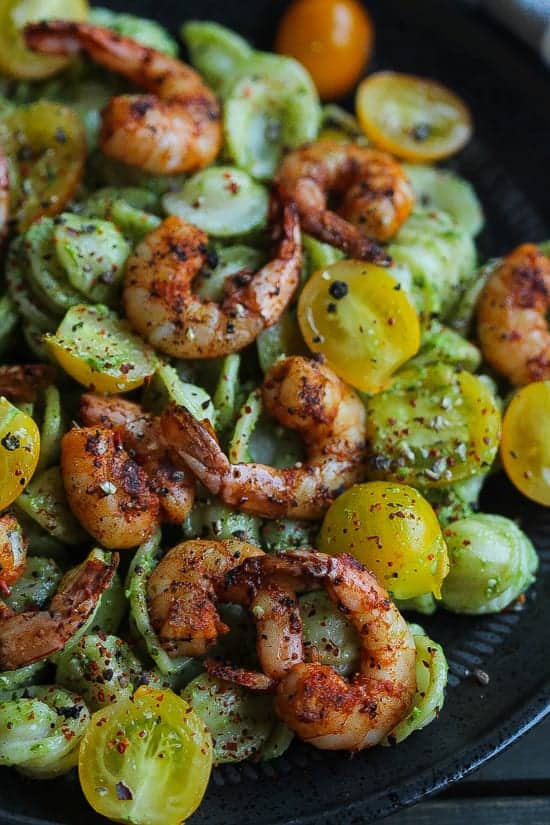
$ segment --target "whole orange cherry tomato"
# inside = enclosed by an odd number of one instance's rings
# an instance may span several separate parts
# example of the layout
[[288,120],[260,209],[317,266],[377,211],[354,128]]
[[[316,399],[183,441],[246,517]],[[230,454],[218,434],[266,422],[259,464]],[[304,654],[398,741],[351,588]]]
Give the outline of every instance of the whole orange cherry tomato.
[[276,52],[294,57],[309,70],[322,99],[334,99],[348,93],[357,81],[372,51],[374,32],[371,20],[363,5],[357,0],[295,0],[283,16],[278,29],[275,45]]

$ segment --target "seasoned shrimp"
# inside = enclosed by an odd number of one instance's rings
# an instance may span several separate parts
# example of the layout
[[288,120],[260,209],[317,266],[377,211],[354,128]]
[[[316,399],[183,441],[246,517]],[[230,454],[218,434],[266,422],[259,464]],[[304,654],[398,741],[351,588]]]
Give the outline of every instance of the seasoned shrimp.
[[64,576],[47,610],[14,613],[4,604],[0,620],[0,670],[14,670],[46,658],[62,650],[67,643],[92,615],[102,595],[110,584],[118,565],[119,556],[115,552],[108,562],[101,557],[98,551],[93,551],[84,562]]
[[[390,262],[389,256],[373,241],[383,242],[392,237],[410,214],[414,200],[412,189],[405,172],[391,156],[377,150],[329,140],[322,140],[289,153],[283,160],[275,178],[275,186],[283,200],[293,202],[297,205],[303,230],[318,238],[340,248],[350,257],[385,264]],[[326,207],[330,194],[340,199],[337,214]]]
[[259,658],[263,673],[257,673],[211,661],[206,664],[211,673],[255,689],[267,690],[303,657],[302,627],[296,597],[292,590],[275,582],[269,583],[256,591],[248,587],[226,587],[226,577],[245,560],[264,556],[263,551],[252,545],[236,540],[221,541],[191,540],[178,545],[166,554],[149,578],[147,592],[150,618],[162,646],[170,656],[201,656],[228,628],[221,620],[216,607],[216,601],[240,603],[249,609],[256,625]]
[[487,362],[515,385],[550,379],[550,331],[546,317],[550,306],[550,261],[534,244],[523,244],[510,253],[491,275],[478,300],[477,307],[477,329],[483,355]]
[[142,241],[127,263],[123,299],[126,314],[133,327],[154,346],[164,352],[180,358],[214,358],[238,351],[253,342],[261,331],[277,322],[289,303],[298,285],[301,262],[301,241],[297,215],[293,207],[285,207],[283,219],[283,234],[273,259],[253,275],[244,270],[225,281],[225,297],[221,302],[203,301],[192,292],[192,283],[207,261],[207,235],[196,227],[175,216],[168,218]]
[[112,99],[103,110],[100,143],[104,153],[125,163],[137,166],[155,174],[171,174],[195,170],[207,166],[216,158],[222,143],[221,115],[219,101],[196,72],[183,62],[99,26],[68,21],[46,21],[28,25],[25,29],[26,44],[32,49],[46,54],[63,55],[84,52],[101,66],[122,75],[150,93],[146,95],[121,95]]
[[192,540],[176,545],[164,556],[149,577],[147,588],[148,605],[151,622],[159,637],[160,643],[169,656],[200,656],[216,641],[219,635],[228,632],[228,627],[221,620],[216,607],[215,587],[223,578],[226,572],[246,558],[263,553],[260,549],[240,541],[222,541]]
[[125,448],[147,474],[151,490],[158,496],[162,515],[165,520],[180,524],[185,520],[193,505],[195,494],[195,482],[190,472],[174,466],[169,455],[168,447],[161,432],[159,418],[147,412],[138,404],[119,397],[107,397],[86,393],[81,397],[80,408],[81,420],[86,427],[95,426],[108,427],[119,435]]
[[27,548],[28,543],[18,522],[14,515],[10,513],[4,513],[0,518],[0,593],[7,595],[10,587],[23,575],[26,566]]
[[9,172],[7,160],[1,146],[0,147],[0,247],[8,232],[9,224],[9,208],[10,204],[9,177]]
[[199,422],[182,407],[169,407],[161,415],[161,424],[165,437],[172,449],[212,494],[217,495],[227,504],[246,512],[268,518],[288,517],[318,519],[340,492],[363,478],[365,463],[365,408],[357,395],[326,366],[314,360],[298,356],[291,356],[273,366],[266,374],[262,391],[264,406],[281,424],[298,432],[305,442],[307,457],[305,461],[291,468],[281,469],[258,463],[231,464],[221,449],[215,435],[206,422]]
[[68,502],[72,511],[85,529],[104,547],[111,549],[122,549],[134,547],[143,542],[158,528],[160,521],[160,507],[158,497],[151,491],[145,471],[131,458],[123,446],[119,435],[110,429],[97,427],[81,428],[75,427],[64,435],[61,445],[61,470]]
[[55,376],[55,371],[52,366],[45,364],[27,364],[23,365],[0,365],[0,394],[16,401],[25,402],[31,402],[35,400],[37,390],[43,389],[53,383]]
[[277,683],[275,707],[282,720],[304,740],[319,748],[333,750],[358,750],[378,744],[408,712],[416,690],[416,653],[415,644],[406,622],[373,575],[349,554],[332,557],[315,551],[299,550],[288,552],[277,558],[267,557],[246,561],[228,576],[227,597],[238,596],[240,588],[259,593],[268,583],[301,589],[323,586],[331,599],[346,616],[357,632],[360,642],[360,671],[348,681],[336,673],[331,667],[315,662],[298,661]]

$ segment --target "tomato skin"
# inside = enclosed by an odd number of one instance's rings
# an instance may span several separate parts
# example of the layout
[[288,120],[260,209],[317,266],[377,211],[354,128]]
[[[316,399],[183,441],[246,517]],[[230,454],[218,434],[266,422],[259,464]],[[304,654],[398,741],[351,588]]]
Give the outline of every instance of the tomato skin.
[[521,388],[513,397],[504,415],[502,429],[500,452],[505,471],[516,488],[527,497],[545,506],[550,506],[550,381],[543,381],[529,384]]
[[40,436],[38,428],[34,420],[9,402],[6,398],[0,395],[0,511],[10,505],[23,491],[31,479],[38,463],[40,447]]
[[19,232],[24,232],[39,216],[59,214],[73,195],[82,177],[86,158],[86,139],[83,125],[75,111],[66,106],[45,100],[40,100],[27,106],[18,107],[0,123],[0,141],[9,162],[10,196],[10,217]]
[[391,71],[372,73],[360,83],[356,95],[356,110],[358,119],[368,138],[378,147],[402,159],[418,162],[427,162],[444,158],[457,152],[469,141],[473,130],[471,114],[465,103],[453,92],[441,84],[429,79]]
[[431,592],[440,599],[442,583],[449,570],[447,550],[438,520],[428,501],[414,488],[404,485],[378,481],[355,485],[347,490],[331,505],[324,518],[318,545],[322,551],[331,554],[350,553],[375,574],[377,578],[397,599],[408,599]]
[[133,822],[142,825],[179,825],[196,810],[206,789],[212,765],[212,740],[204,724],[185,701],[171,691],[142,686],[129,698],[100,709],[93,715],[80,747],[79,764],[79,779],[87,800],[97,812],[117,822]]
[[331,367],[338,375],[353,386],[367,392],[378,392],[389,384],[393,372],[416,353],[420,344],[420,329],[418,316],[409,298],[390,274],[384,268],[358,261],[339,261],[314,273],[305,285],[299,298],[298,319],[303,336],[309,348],[314,352],[323,354]]
[[363,5],[355,0],[295,0],[286,11],[279,25],[275,43],[275,51],[294,57],[308,69],[323,100],[329,100],[343,96],[354,86],[370,56],[373,47],[374,31],[370,17]]

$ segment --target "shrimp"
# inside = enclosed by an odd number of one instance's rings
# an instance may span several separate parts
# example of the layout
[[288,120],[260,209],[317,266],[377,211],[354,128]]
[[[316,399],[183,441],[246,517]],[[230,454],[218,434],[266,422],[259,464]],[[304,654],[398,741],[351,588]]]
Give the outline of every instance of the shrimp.
[[148,478],[150,489],[158,496],[163,520],[181,524],[185,519],[193,506],[195,494],[195,480],[189,472],[175,467],[170,458],[167,445],[161,431],[159,418],[147,412],[138,404],[119,397],[107,397],[86,393],[81,397],[80,408],[81,420],[86,427],[95,425],[109,428],[119,435],[125,448],[145,472]]
[[254,274],[243,270],[225,281],[225,296],[221,302],[203,301],[192,292],[192,282],[207,262],[207,234],[176,216],[168,218],[142,241],[127,263],[123,300],[126,315],[133,327],[155,347],[178,358],[214,358],[238,351],[252,343],[263,329],[275,324],[286,308],[298,286],[301,262],[301,243],[298,219],[293,207],[285,207],[283,217],[282,236],[272,260]]
[[7,235],[9,227],[10,199],[9,166],[4,152],[0,145],[0,247]]
[[546,317],[550,306],[550,260],[534,244],[523,244],[510,253],[492,273],[478,300],[477,307],[477,332],[484,358],[492,367],[505,376],[515,385],[550,379],[550,331]]
[[14,584],[23,574],[26,566],[27,548],[28,543],[17,520],[12,513],[4,513],[0,518],[0,592],[8,596],[10,586]]
[[210,541],[197,539],[181,543],[169,550],[150,575],[147,586],[147,594],[150,620],[162,646],[170,656],[200,656],[217,640],[219,635],[228,632],[229,628],[222,621],[216,609],[215,585],[231,567],[238,565],[245,558],[263,553],[260,549],[240,541]]
[[150,94],[121,95],[113,98],[102,111],[100,145],[105,154],[125,163],[136,166],[156,174],[171,174],[192,171],[208,166],[217,156],[222,144],[221,109],[217,98],[193,69],[181,61],[99,26],[69,21],[43,21],[26,26],[24,33],[27,46],[45,54],[68,55],[83,52],[101,66],[122,75]]
[[[391,156],[377,150],[330,140],[321,140],[291,152],[283,159],[275,178],[275,186],[284,202],[294,202],[297,206],[303,230],[323,241],[341,248],[348,256],[388,265],[391,259],[374,241],[383,242],[392,237],[410,214],[414,200],[412,189],[405,172]],[[337,213],[327,208],[327,201],[330,195],[338,197],[340,201]]]
[[62,650],[68,642],[93,614],[102,595],[111,583],[119,561],[118,554],[114,553],[109,561],[104,560],[97,551],[93,551],[86,560],[64,576],[47,610],[14,613],[5,604],[0,615],[0,670],[15,670],[48,657]]
[[298,356],[291,356],[275,364],[266,374],[262,390],[265,409],[281,424],[298,432],[304,440],[307,452],[306,460],[291,468],[281,469],[258,463],[231,464],[221,449],[215,435],[206,422],[199,422],[182,407],[169,406],[161,415],[161,428],[174,453],[182,460],[211,493],[218,496],[228,505],[249,513],[268,518],[288,517],[310,519],[318,519],[338,494],[363,478],[365,467],[365,409],[358,396],[326,366],[314,360]]
[[293,591],[274,582],[255,592],[246,587],[226,589],[226,576],[246,559],[263,558],[263,551],[252,545],[236,540],[219,541],[191,540],[178,545],[167,553],[149,577],[147,592],[150,619],[161,644],[169,656],[201,656],[228,628],[221,620],[216,607],[216,601],[240,603],[249,609],[256,625],[259,658],[263,673],[258,673],[208,660],[207,667],[211,673],[254,689],[267,690],[303,657],[302,627],[296,597]]
[[31,402],[35,400],[37,390],[41,390],[53,383],[55,375],[53,366],[45,364],[21,364],[16,365],[0,365],[0,394],[18,402]]
[[146,540],[160,525],[160,511],[159,498],[149,489],[149,481],[144,471],[129,455],[123,447],[119,434],[109,429],[97,427],[81,428],[75,427],[63,436],[61,447],[61,470],[68,503],[73,513],[85,529],[104,547],[111,549],[122,549],[134,547]]
[[305,741],[321,749],[336,750],[358,750],[378,744],[409,711],[416,689],[416,649],[408,625],[373,575],[353,557],[345,554],[334,557],[311,550],[288,551],[279,558],[265,557],[246,561],[227,576],[227,598],[238,597],[242,588],[258,594],[271,582],[296,589],[311,589],[320,585],[325,588],[330,598],[346,616],[357,632],[360,642],[360,670],[348,682],[330,667],[314,662],[298,661],[277,681],[275,707],[281,719]]

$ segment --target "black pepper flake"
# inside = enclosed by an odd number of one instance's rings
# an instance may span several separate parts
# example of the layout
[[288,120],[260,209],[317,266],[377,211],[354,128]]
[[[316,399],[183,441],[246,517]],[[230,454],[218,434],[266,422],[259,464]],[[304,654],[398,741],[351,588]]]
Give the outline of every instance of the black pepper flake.
[[133,799],[133,795],[130,789],[122,782],[118,782],[116,785],[116,789],[117,799],[123,801],[129,801]]
[[428,139],[432,132],[432,126],[428,123],[418,123],[410,130],[410,134],[413,139],[418,142],[422,142]]
[[9,432],[2,438],[1,443],[4,448],[9,451],[15,451],[21,446],[19,438],[15,435]]
[[480,685],[485,686],[489,685],[490,679],[489,674],[485,671],[479,668],[475,668],[473,672],[476,679]]
[[59,127],[57,127],[55,131],[55,140],[59,143],[63,144],[67,142],[67,137],[66,133],[63,128]]
[[347,283],[344,281],[336,280],[330,284],[329,291],[330,295],[335,299],[339,300],[345,297],[348,293],[349,289]]
[[337,307],[335,303],[331,302],[327,305],[327,312],[332,314],[337,312]]
[[56,713],[66,719],[78,719],[80,716],[82,708],[76,705],[71,705],[69,706],[56,708]]

